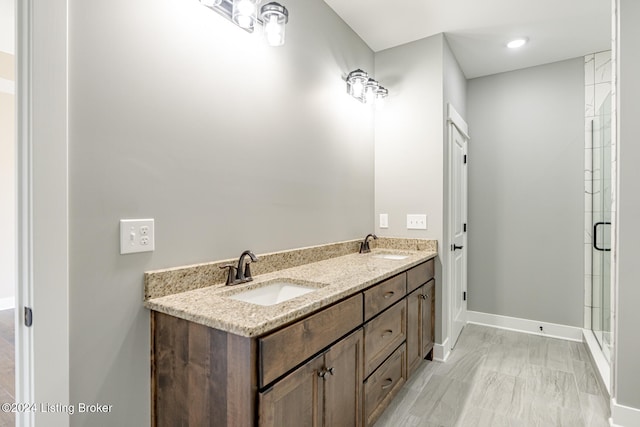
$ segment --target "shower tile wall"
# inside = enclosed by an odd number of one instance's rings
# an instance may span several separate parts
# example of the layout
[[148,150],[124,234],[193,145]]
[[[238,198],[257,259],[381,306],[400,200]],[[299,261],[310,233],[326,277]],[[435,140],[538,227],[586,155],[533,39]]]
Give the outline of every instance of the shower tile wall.
[[[594,206],[598,207],[601,203],[601,193],[593,190],[593,181],[604,179],[601,169],[598,165],[601,160],[599,150],[594,150],[593,140],[595,143],[595,148],[599,147],[600,136],[595,129],[596,134],[592,135],[592,123],[608,96],[612,94],[612,70],[611,51],[605,51],[584,56],[585,65],[584,69],[585,85],[585,157],[585,210],[584,219],[585,227],[584,254],[585,258],[584,283],[584,329],[592,329],[592,326],[599,328],[601,325],[592,325],[592,312],[592,307],[600,307],[600,292],[592,292],[592,283],[603,270],[598,259],[592,257],[593,221]],[[610,177],[607,177],[610,184]]]

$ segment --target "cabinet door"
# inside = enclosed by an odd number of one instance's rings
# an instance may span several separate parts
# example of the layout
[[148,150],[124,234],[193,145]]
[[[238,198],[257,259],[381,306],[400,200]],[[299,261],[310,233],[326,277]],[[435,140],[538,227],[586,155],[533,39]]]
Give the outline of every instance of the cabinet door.
[[321,354],[276,383],[273,387],[259,394],[259,426],[280,427],[288,426],[313,427],[322,427],[323,380],[317,375],[323,368],[323,355]]
[[425,286],[423,285],[407,296],[407,336],[406,340],[407,352],[407,362],[408,376],[411,375],[419,363],[423,356],[421,343],[422,339],[422,329],[421,325],[422,313],[422,296],[424,293]]
[[434,341],[435,299],[435,281],[433,279],[424,285],[424,299],[422,299],[422,305],[421,309],[422,317],[421,325],[422,329],[422,357],[424,357],[433,349]]
[[363,379],[363,333],[360,329],[348,337],[333,345],[325,355],[324,398],[324,425],[335,427],[354,427],[362,425],[362,401]]

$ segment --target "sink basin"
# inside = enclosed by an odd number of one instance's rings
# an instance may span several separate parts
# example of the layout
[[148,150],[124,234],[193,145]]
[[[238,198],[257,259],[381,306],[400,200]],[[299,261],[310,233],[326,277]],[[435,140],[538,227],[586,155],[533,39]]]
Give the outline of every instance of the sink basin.
[[395,254],[375,254],[371,256],[374,258],[393,260],[403,260],[409,257],[409,255]]
[[292,299],[318,290],[318,287],[314,287],[291,282],[284,280],[276,280],[266,284],[266,285],[227,296],[227,298],[263,306],[269,306],[281,303]]

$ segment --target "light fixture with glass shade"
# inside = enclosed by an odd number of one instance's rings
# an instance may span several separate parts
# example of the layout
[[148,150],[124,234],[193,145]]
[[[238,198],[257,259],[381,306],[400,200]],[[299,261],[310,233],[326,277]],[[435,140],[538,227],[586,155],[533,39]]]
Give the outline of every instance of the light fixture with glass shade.
[[369,78],[367,73],[360,69],[358,69],[349,73],[347,77],[347,90],[350,95],[357,99],[363,101],[365,92],[365,86]]
[[388,89],[385,88],[381,86],[378,86],[375,96],[375,102],[378,107],[382,105],[384,101],[384,100],[388,95]]
[[388,95],[388,90],[382,86],[366,72],[360,69],[356,69],[348,74],[346,79],[347,87],[347,92],[353,97],[357,99],[361,102],[370,104],[374,102],[378,103]]
[[258,15],[258,6],[261,0],[199,0],[201,4],[208,7],[248,32],[253,32],[256,23],[264,25],[264,32],[267,43],[271,46],[280,46],[284,44],[285,40],[285,27],[288,21],[288,17],[289,13],[286,7],[276,2],[269,2],[260,7],[260,12]]
[[280,46],[284,44],[285,38],[285,26],[288,21],[288,10],[280,4],[275,2],[271,2],[261,6],[260,19],[262,20],[264,29],[264,34],[268,44],[271,46]]
[[233,4],[232,13],[233,22],[242,28],[249,30],[253,30],[254,24],[257,18],[257,7],[256,0],[233,0]]

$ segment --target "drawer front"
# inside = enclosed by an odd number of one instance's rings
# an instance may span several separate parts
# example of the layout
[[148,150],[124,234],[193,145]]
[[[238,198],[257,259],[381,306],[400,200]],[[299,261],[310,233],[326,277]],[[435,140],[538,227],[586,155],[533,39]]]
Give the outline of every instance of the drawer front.
[[364,348],[365,364],[365,378],[371,374],[406,338],[406,304],[405,300],[401,300],[392,307],[375,318],[365,324],[364,329],[365,344]]
[[258,340],[259,354],[259,386],[263,387],[339,339],[362,324],[363,302],[362,295],[358,294],[348,299],[323,310]]
[[430,280],[434,278],[435,273],[434,264],[434,260],[432,259],[414,267],[407,271],[407,293],[410,293],[416,289],[420,286],[426,283]]
[[365,317],[365,321],[370,319],[382,311],[401,299],[406,295],[406,273],[401,274],[386,280],[364,291]]
[[403,343],[380,367],[364,382],[366,426],[372,426],[396,394],[400,391],[406,380],[406,348]]

